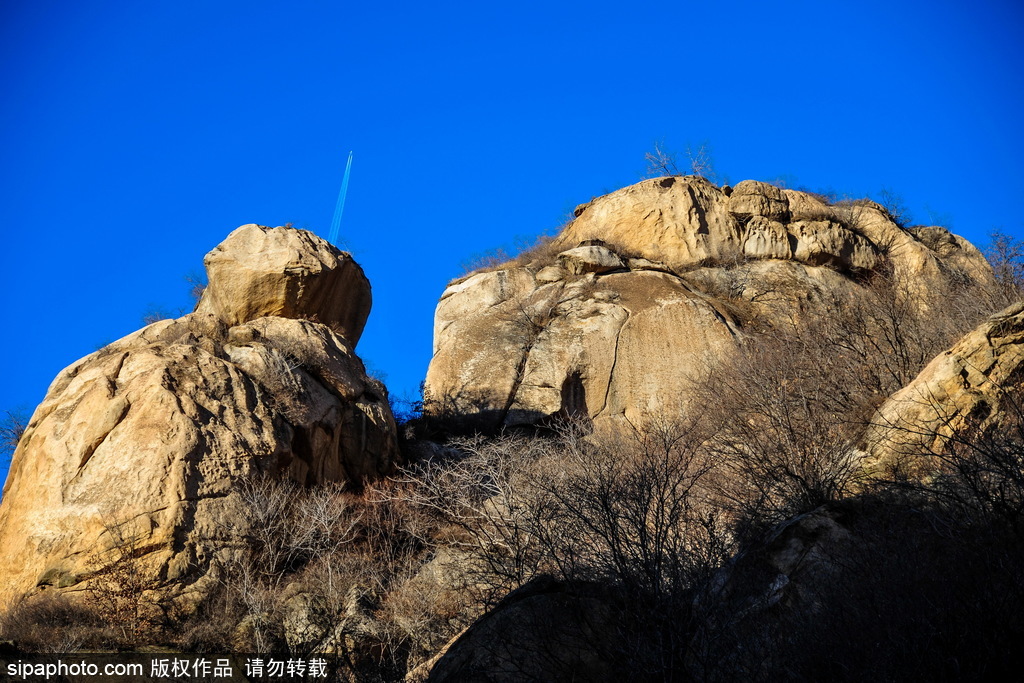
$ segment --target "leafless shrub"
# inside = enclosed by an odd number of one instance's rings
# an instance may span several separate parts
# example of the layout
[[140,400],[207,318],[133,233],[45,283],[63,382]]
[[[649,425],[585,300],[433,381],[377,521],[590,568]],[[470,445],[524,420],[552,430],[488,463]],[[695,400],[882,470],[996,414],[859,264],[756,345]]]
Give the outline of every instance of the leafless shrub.
[[208,285],[207,279],[205,275],[197,271],[191,271],[184,276],[184,279],[189,288],[189,296],[197,305]]
[[665,150],[664,146],[664,142],[660,141],[654,143],[652,151],[645,153],[645,161],[647,164],[647,177],[677,176],[682,175],[678,170],[676,162],[676,155],[672,152]]
[[1012,401],[1004,402],[1004,410],[1009,412],[998,425],[986,429],[973,424],[964,432],[949,440],[941,452],[933,454],[933,459],[939,462],[939,470],[930,483],[930,489],[946,504],[961,514],[962,518],[991,523],[996,522],[1012,531],[1024,542],[1024,415],[1018,397]]
[[[659,141],[653,144],[653,150],[646,153],[644,158],[647,165],[645,177],[649,178],[666,177],[675,177],[683,175],[679,170],[677,162],[677,154],[666,149],[663,141]],[[705,142],[698,145],[687,145],[685,152],[689,174],[703,177],[717,184],[718,176],[714,167],[710,145]]]
[[454,440],[449,449],[417,464],[405,473],[409,499],[422,508],[438,516],[449,528],[444,543],[470,552],[462,572],[471,579],[466,582],[479,591],[478,602],[491,604],[536,574],[540,560],[530,526],[530,500],[526,495],[531,470],[553,445],[549,441],[512,435],[492,440],[477,436]]
[[942,397],[920,398],[920,407],[926,409],[920,420],[891,426],[904,432],[902,455],[917,466],[891,482],[873,487],[870,493],[827,504],[817,511],[838,523],[839,533],[802,536],[803,556],[815,558],[781,577],[773,566],[757,559],[778,552],[795,537],[779,540],[774,533],[757,539],[724,571],[731,588],[710,597],[711,613],[703,615],[693,658],[705,680],[905,680],[924,676],[931,680],[988,680],[1018,669],[1020,657],[1013,645],[1024,631],[1019,586],[1024,574],[1024,409],[1019,386],[998,387],[989,403],[966,415]]
[[[830,205],[834,216],[838,219],[841,225],[852,232],[864,236],[860,224],[862,217],[863,207],[873,205],[873,201],[867,198],[853,198],[846,196],[836,200]],[[884,254],[885,250],[884,245],[876,245]]]
[[223,577],[226,603],[240,606],[230,648],[239,651],[310,653],[321,652],[337,654],[350,680],[377,680],[386,671],[401,671],[415,638],[400,627],[401,600],[385,609],[383,601],[395,587],[415,574],[434,531],[421,511],[407,502],[399,484],[386,482],[370,485],[357,494],[331,486],[301,487],[288,481],[262,476],[243,480],[239,487],[239,513],[224,531],[238,548],[225,562]]
[[142,321],[144,325],[150,325],[159,321],[171,319],[175,317],[174,313],[165,307],[152,304],[147,307],[147,308],[142,317]]
[[[279,649],[286,636],[282,629],[284,602],[284,586],[294,579],[299,571],[335,554],[355,539],[360,514],[353,510],[345,496],[339,489],[327,485],[305,490],[290,481],[261,476],[241,480],[238,488],[239,511],[227,531],[241,547],[224,571],[227,588],[245,608],[247,629],[256,651],[267,652]],[[324,563],[318,586],[326,600],[332,601],[331,607],[336,607],[347,587],[334,572],[331,563]]]
[[397,583],[396,587],[387,593],[382,603],[382,619],[392,627],[394,640],[407,645],[409,670],[438,652],[448,641],[480,615],[482,605],[476,602],[459,579],[457,568],[441,564],[439,571],[452,571],[450,576],[433,576],[417,573]]
[[866,280],[864,290],[854,295],[838,300],[811,325],[807,335],[808,342],[829,348],[859,369],[850,379],[853,386],[879,397],[887,396],[911,381],[927,363],[990,313],[976,298],[977,291],[966,290],[939,294],[912,288],[912,283],[896,277],[885,269],[879,269]]
[[718,183],[718,175],[714,167],[710,145],[706,142],[694,147],[688,145],[686,151],[689,163],[691,174],[703,177],[714,183]]
[[0,640],[12,641],[21,649],[28,652],[55,653],[68,653],[77,651],[81,648],[102,646],[106,640],[105,623],[96,611],[83,602],[73,602],[61,594],[49,591],[24,599],[0,613]]
[[995,526],[1012,531],[1024,542],[1024,388],[1017,384],[987,387],[988,395],[968,412],[944,396],[920,396],[906,406],[912,409],[907,416],[876,423],[888,456],[886,465],[889,478],[899,486],[930,497],[940,506],[955,513],[957,518],[979,526]]
[[[554,243],[555,234],[543,233],[535,237],[518,236],[511,245],[497,247],[475,255],[460,264],[464,275],[477,272],[487,272],[503,268],[528,266],[541,267],[554,263],[555,257],[560,250]],[[554,233],[560,232],[566,226],[560,226]]]
[[819,374],[825,354],[805,355],[799,350],[765,340],[737,358],[712,370],[699,394],[702,405],[720,420],[720,427],[709,446],[723,463],[713,481],[722,503],[752,525],[756,534],[792,515],[812,509],[828,501],[840,499],[849,492],[857,468],[849,455],[854,437],[850,415],[860,397],[836,375],[822,378]]
[[803,185],[798,185],[795,189],[816,199],[827,206],[832,205],[840,199],[841,194],[833,188],[813,188]]
[[23,410],[6,410],[0,424],[0,460],[4,466],[16,449],[27,427],[29,418]]
[[882,271],[875,274],[853,295],[819,301],[817,314],[787,323],[779,322],[767,333],[750,338],[740,355],[717,366],[697,385],[698,402],[721,420],[721,428],[711,447],[719,453],[728,475],[717,477],[724,501],[750,520],[759,520],[757,532],[792,515],[848,496],[858,471],[850,455],[879,403],[912,380],[928,362],[976,324],[985,313],[969,293],[932,301]]
[[507,435],[492,439],[475,438],[451,443],[453,452],[440,453],[405,472],[415,489],[418,504],[438,515],[451,529],[441,542],[458,554],[453,572],[479,605],[493,606],[510,591],[547,575],[574,585],[606,586],[614,595],[606,611],[618,615],[598,628],[623,630],[615,652],[605,654],[655,678],[678,670],[689,626],[689,591],[706,579],[733,550],[727,519],[711,498],[705,484],[712,470],[704,424],[654,419],[615,437],[595,441],[577,426],[568,426],[555,437],[542,438]]
[[537,484],[539,502],[537,534],[558,574],[569,579],[609,581],[636,593],[661,599],[676,595],[695,584],[724,558],[728,544],[719,511],[710,503],[704,484],[713,466],[707,450],[708,435],[700,423],[655,418],[606,444],[592,446],[583,440],[562,438],[565,445],[558,463],[551,462]]
[[[522,266],[532,265],[536,267],[541,267],[554,263],[556,255],[561,251],[561,247],[555,244],[555,235],[543,234],[538,237],[531,243],[523,244],[515,258],[516,264]],[[562,226],[555,232],[560,232],[566,226]]]
[[680,590],[721,559],[726,546],[724,530],[701,484],[712,467],[704,452],[705,437],[697,426],[653,421],[608,444],[596,445],[584,439],[578,429],[566,429],[555,439],[506,436],[490,440],[478,438],[454,442],[457,455],[428,460],[406,474],[418,484],[418,503],[440,514],[455,530],[450,542],[473,553],[468,570],[499,595],[544,572],[572,580],[607,580],[649,595],[663,595]]
[[898,226],[902,228],[908,228],[913,221],[912,215],[902,196],[890,188],[886,187],[880,191],[879,199],[879,203],[884,209],[890,219]]
[[157,586],[156,578],[145,567],[143,558],[151,549],[144,545],[143,536],[132,520],[106,519],[104,534],[109,548],[96,552],[94,558],[95,568],[87,584],[90,602],[108,627],[119,632],[124,643],[135,646],[152,640],[165,620],[162,606],[152,592]]
[[498,247],[479,254],[475,254],[460,264],[462,270],[464,275],[476,272],[485,272],[497,269],[513,260],[513,256],[503,247]]
[[1015,237],[997,230],[990,233],[989,242],[982,251],[984,255],[993,269],[997,284],[995,309],[999,308],[1024,298],[1024,240]]

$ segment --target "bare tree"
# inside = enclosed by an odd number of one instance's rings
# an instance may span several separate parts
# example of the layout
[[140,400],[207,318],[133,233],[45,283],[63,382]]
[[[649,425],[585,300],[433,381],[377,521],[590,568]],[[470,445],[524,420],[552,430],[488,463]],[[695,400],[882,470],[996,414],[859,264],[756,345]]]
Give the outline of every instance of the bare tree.
[[691,174],[703,177],[717,184],[718,176],[714,166],[711,149],[708,143],[705,142],[695,147],[688,145],[686,151],[689,163]]
[[891,220],[897,225],[902,228],[908,228],[913,221],[913,217],[902,196],[890,188],[883,186],[879,196],[879,203],[885,210]]
[[566,426],[557,438],[548,439],[505,436],[489,440],[480,437],[453,442],[454,454],[432,458],[406,473],[418,486],[418,503],[441,514],[458,532],[451,541],[475,553],[478,564],[472,569],[504,592],[543,572],[575,580],[608,580],[646,594],[668,594],[694,582],[696,577],[722,559],[726,544],[703,483],[712,467],[704,449],[706,438],[700,425],[656,419],[600,446],[583,437],[583,430]]
[[109,548],[95,553],[94,559],[95,569],[87,584],[90,601],[107,626],[119,632],[123,643],[133,647],[151,641],[164,619],[164,611],[153,592],[158,586],[158,582],[140,561],[149,550],[144,544],[144,536],[131,520],[118,520],[108,517],[104,522],[104,535],[109,544]]
[[207,279],[205,275],[197,271],[191,271],[183,277],[189,288],[189,294],[192,300],[197,304],[202,297],[208,285]]
[[821,349],[796,349],[766,338],[737,357],[714,368],[697,389],[700,404],[720,423],[708,446],[722,463],[712,482],[722,504],[739,515],[739,521],[752,524],[755,534],[797,513],[806,512],[826,502],[839,499],[849,492],[856,470],[850,451],[856,434],[850,412],[857,404],[856,388],[845,384],[842,364],[837,364],[836,374],[820,372],[826,363]]
[[653,150],[645,154],[645,160],[647,164],[647,177],[677,176],[681,175],[678,169],[676,161],[676,156],[673,152],[667,151],[664,147],[664,142],[660,141],[654,143]]
[[993,269],[997,283],[997,298],[994,308],[999,308],[1024,298],[1024,241],[997,230],[991,233],[988,245],[983,249],[983,253]]
[[[666,150],[663,140],[654,144],[652,151],[646,153],[644,158],[647,164],[646,177],[658,177],[669,176],[674,177],[684,175],[679,170],[676,153]],[[686,145],[686,158],[689,174],[703,177],[713,182],[717,182],[718,175],[715,170],[710,146],[706,142],[699,145]]]
[[284,587],[295,580],[302,570],[315,566],[317,579],[310,591],[317,610],[305,620],[317,633],[301,639],[305,641],[336,637],[334,623],[343,610],[342,604],[350,582],[345,582],[338,557],[344,548],[355,541],[361,516],[338,487],[323,486],[306,489],[288,480],[280,480],[264,475],[241,480],[238,489],[238,510],[225,524],[224,531],[239,547],[228,562],[224,575],[227,589],[244,605],[250,633],[257,651],[267,652],[279,648],[286,635],[283,629]]
[[0,423],[0,463],[5,471],[10,459],[17,447],[28,425],[28,416],[23,410],[4,410],[4,416]]

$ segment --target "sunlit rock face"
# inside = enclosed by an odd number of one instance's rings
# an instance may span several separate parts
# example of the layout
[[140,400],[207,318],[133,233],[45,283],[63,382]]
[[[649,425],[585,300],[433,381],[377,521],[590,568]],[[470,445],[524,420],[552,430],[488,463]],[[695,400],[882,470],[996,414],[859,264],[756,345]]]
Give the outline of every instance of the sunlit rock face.
[[225,240],[206,255],[204,261],[210,282],[196,311],[212,315],[232,326],[266,316],[311,319],[335,328],[353,345],[357,344],[370,311],[371,301],[370,285],[362,270],[348,253],[340,251],[311,232],[283,227],[272,228],[251,224],[235,229]]
[[1018,302],[988,319],[927,365],[913,381],[892,396],[879,408],[865,437],[863,448],[863,465],[867,472],[886,477],[895,469],[907,474],[928,477],[937,463],[927,455],[947,453],[950,448],[995,431],[1010,430],[1009,422],[1021,419],[1020,393],[1024,386],[1024,302]]
[[938,226],[905,230],[894,223],[882,207],[869,201],[831,206],[815,196],[751,180],[720,188],[700,177],[653,178],[577,206],[575,219],[544,249],[546,256],[521,257],[496,269],[472,273],[451,283],[441,296],[434,318],[434,353],[425,384],[426,413],[474,428],[496,428],[571,416],[591,421],[594,425],[637,424],[654,413],[694,409],[688,387],[701,380],[708,365],[729,359],[752,330],[804,321],[822,311],[825,302],[864,296],[866,280],[880,272],[909,297],[993,282],[991,269],[975,247]]

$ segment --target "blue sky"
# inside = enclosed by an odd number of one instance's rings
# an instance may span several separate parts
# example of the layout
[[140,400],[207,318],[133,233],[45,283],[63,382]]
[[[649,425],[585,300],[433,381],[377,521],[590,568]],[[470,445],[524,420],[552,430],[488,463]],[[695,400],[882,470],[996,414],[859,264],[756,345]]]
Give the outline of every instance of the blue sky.
[[731,179],[773,179],[860,196],[896,189],[921,223],[939,220],[978,243],[994,228],[1022,236],[1024,69],[1024,10],[1009,0],[907,2],[517,3],[191,2],[12,0],[0,10],[0,76],[3,80],[0,175],[6,235],[0,266],[8,332],[0,338],[0,409],[35,406],[60,368],[139,327],[147,310],[190,308],[184,275],[201,269],[202,256],[241,223],[292,224],[327,235],[347,152],[356,153],[341,235],[372,281],[375,305],[358,351],[387,381],[394,394],[414,394],[430,360],[433,307],[446,284],[474,254],[558,227],[575,204],[639,180],[644,154],[659,139],[672,149],[709,142],[717,170]]

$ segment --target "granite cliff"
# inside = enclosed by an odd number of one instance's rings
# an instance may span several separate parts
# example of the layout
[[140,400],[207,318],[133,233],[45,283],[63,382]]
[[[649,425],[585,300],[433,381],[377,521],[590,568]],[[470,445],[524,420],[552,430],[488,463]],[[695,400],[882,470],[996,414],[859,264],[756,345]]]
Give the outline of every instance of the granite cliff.
[[938,226],[905,229],[895,224],[883,207],[868,201],[832,206],[813,195],[750,180],[720,189],[699,176],[651,179],[598,198],[576,208],[576,216],[539,255],[528,254],[506,264],[454,280],[442,295],[435,314],[434,351],[425,386],[426,411],[438,417],[455,414],[479,429],[539,423],[562,415],[586,419],[598,425],[637,424],[654,411],[684,410],[693,399],[689,387],[701,382],[708,366],[727,360],[750,334],[796,327],[826,315],[835,306],[869,299],[871,279],[884,278],[890,288],[919,308],[963,290],[991,286],[992,270],[974,245]]

